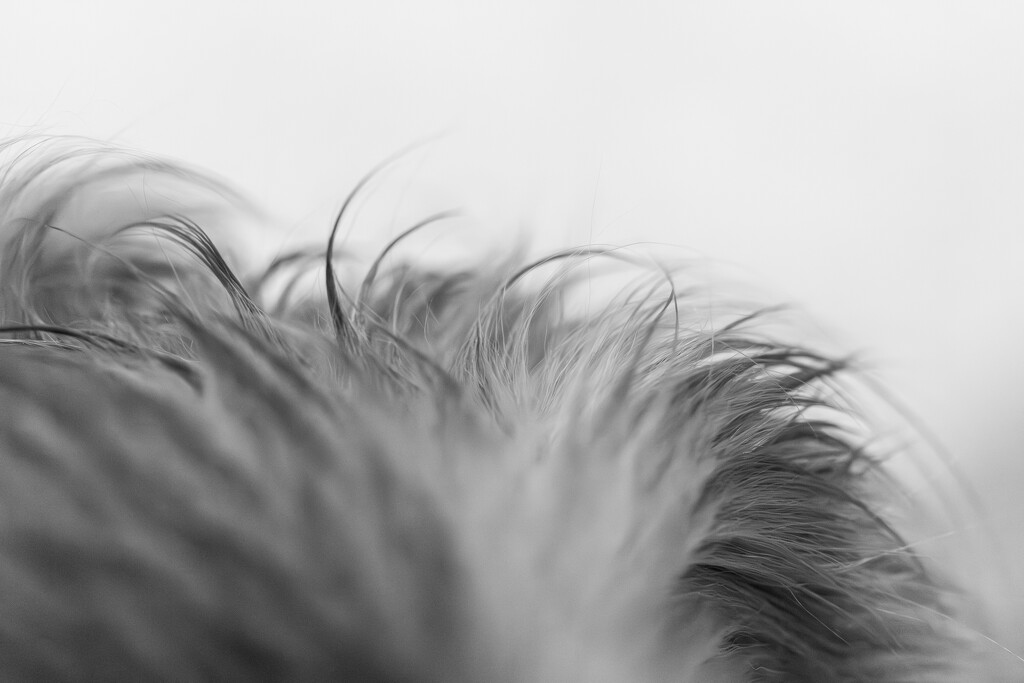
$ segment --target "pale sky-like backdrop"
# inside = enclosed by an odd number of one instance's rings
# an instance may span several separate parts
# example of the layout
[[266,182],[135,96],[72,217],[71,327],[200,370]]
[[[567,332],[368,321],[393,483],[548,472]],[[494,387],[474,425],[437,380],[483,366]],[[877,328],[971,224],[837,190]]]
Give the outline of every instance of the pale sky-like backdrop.
[[[802,304],[845,349],[862,351],[884,380],[933,430],[992,500],[1000,524],[1021,531],[1024,506],[1013,504],[1024,480],[1024,300],[1024,2],[571,1],[153,2],[10,2],[0,20],[0,134],[51,132],[97,137],[196,163],[236,183],[277,217],[283,243],[304,236],[321,239],[342,196],[372,165],[407,144],[444,131],[405,174],[421,194],[434,188],[442,201],[469,202],[497,233],[524,227],[543,245],[646,242],[677,244],[692,254],[725,260],[778,299]],[[379,246],[389,235],[361,235]]]

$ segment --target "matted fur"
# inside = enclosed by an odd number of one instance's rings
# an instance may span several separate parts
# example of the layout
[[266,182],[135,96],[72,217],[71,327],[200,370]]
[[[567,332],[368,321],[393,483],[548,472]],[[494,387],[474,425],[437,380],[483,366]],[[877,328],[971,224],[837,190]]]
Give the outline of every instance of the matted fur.
[[[961,680],[970,649],[949,627],[958,619],[944,589],[883,517],[893,490],[836,398],[835,378],[845,364],[759,334],[760,316],[715,320],[658,268],[633,263],[635,280],[596,312],[572,305],[580,264],[605,258],[597,249],[533,263],[435,273],[411,263],[373,264],[361,286],[336,262],[298,252],[275,261],[266,278],[238,278],[207,235],[206,211],[163,200],[114,201],[109,188],[158,183],[197,184],[196,192],[227,192],[216,182],[165,163],[76,141],[20,140],[8,147],[0,197],[4,246],[0,290],[0,674],[4,681],[144,680],[291,681],[876,681]],[[289,289],[271,298],[271,276],[326,264],[327,298],[294,301]]]

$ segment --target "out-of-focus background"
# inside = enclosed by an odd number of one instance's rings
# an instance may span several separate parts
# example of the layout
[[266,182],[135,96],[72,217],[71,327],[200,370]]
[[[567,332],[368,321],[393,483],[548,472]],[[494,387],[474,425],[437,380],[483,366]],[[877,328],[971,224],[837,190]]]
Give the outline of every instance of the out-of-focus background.
[[890,387],[939,437],[982,492],[991,519],[1018,554],[1024,507],[1017,502],[1024,483],[1024,299],[1024,4],[1016,2],[796,2],[525,0],[499,3],[465,0],[292,3],[288,2],[9,2],[0,17],[0,134],[74,132],[188,160],[229,179],[259,200],[283,227],[281,242],[323,236],[342,195],[374,164],[408,143],[444,132],[406,164],[399,198],[430,194],[474,209],[497,234],[524,227],[543,245],[648,241],[684,246],[689,254],[726,260],[779,299],[801,303],[845,348],[862,351]]

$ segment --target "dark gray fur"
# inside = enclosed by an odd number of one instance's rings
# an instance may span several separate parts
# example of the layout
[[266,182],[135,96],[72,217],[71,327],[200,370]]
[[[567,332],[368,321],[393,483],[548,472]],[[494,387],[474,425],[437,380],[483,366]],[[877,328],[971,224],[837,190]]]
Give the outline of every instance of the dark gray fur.
[[[87,228],[77,225],[72,203],[146,174],[226,192],[213,181],[165,163],[72,141],[16,142],[0,190],[4,250],[0,283],[0,634],[0,678],[6,681],[505,681],[624,680],[875,681],[960,680],[967,644],[951,634],[956,616],[944,588],[885,519],[893,488],[836,399],[845,364],[760,334],[761,315],[714,320],[663,271],[634,263],[632,284],[595,314],[572,305],[580,263],[625,258],[620,252],[581,251],[536,263],[436,273],[410,263],[374,264],[360,294],[340,261],[328,270],[329,300],[273,301],[268,283],[236,276],[196,218],[161,206],[114,207]],[[298,252],[270,268],[276,276],[311,261]]]

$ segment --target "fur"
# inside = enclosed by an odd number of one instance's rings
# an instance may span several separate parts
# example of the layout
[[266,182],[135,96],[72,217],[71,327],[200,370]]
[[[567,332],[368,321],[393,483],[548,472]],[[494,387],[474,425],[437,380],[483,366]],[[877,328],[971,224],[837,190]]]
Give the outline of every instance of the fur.
[[[373,262],[361,282],[339,264],[333,229],[328,251],[285,254],[255,277],[241,277],[211,239],[219,234],[209,197],[234,197],[215,180],[164,162],[79,141],[22,139],[8,144],[0,194],[3,248],[0,301],[0,678],[6,681],[148,680],[287,681],[960,681],[975,664],[953,593],[887,519],[900,497],[841,393],[846,363],[766,336],[763,313],[714,317],[676,282],[688,274],[633,262],[620,251],[580,250],[533,262],[441,272],[392,258]],[[576,304],[583,263],[618,262],[632,283],[593,311]],[[160,183],[195,188],[193,209],[154,193],[134,204],[111,198],[110,188]],[[323,264],[326,296],[294,297],[294,282]]]

